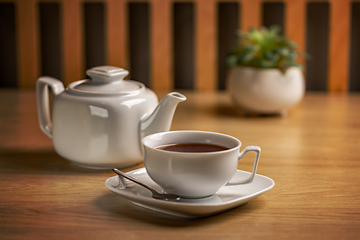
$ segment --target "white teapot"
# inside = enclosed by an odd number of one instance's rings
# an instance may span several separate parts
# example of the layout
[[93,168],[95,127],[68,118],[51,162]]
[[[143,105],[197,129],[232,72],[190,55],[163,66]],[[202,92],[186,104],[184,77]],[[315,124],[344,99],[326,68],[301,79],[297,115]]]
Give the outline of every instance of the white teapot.
[[[41,130],[52,139],[55,151],[61,156],[75,164],[83,167],[104,169],[109,168],[130,166],[142,162],[142,152],[141,139],[145,136],[150,134],[169,130],[177,104],[187,99],[182,94],[174,92],[166,95],[159,103],[156,94],[138,81],[122,80],[130,73],[125,69],[109,66],[101,66],[85,71],[91,79],[82,80],[71,83],[65,90],[62,81],[49,77],[40,77],[36,82],[38,117]],[[50,118],[48,86],[55,95],[52,111],[52,118]]]

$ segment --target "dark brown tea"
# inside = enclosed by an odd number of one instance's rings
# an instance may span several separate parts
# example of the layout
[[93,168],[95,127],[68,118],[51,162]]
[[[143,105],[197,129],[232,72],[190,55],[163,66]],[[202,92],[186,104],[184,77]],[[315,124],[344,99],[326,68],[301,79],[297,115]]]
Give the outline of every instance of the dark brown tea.
[[157,149],[175,152],[186,152],[195,153],[214,152],[228,150],[229,148],[222,146],[213,144],[199,143],[181,143],[179,144],[165,145],[157,147],[155,148]]

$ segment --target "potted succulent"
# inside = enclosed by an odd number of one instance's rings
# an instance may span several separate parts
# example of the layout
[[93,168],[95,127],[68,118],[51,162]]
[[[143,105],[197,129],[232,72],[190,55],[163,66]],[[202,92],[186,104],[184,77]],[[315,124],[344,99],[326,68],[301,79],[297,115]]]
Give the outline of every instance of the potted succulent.
[[297,50],[297,45],[279,34],[280,27],[273,26],[268,29],[264,27],[257,29],[254,28],[247,32],[238,31],[239,38],[236,43],[235,49],[227,55],[227,64],[231,67],[227,77],[227,89],[237,105],[241,107],[247,112],[251,112],[263,114],[279,114],[286,115],[289,109],[302,100],[305,91],[304,80],[301,63],[297,62],[298,57],[302,57]]

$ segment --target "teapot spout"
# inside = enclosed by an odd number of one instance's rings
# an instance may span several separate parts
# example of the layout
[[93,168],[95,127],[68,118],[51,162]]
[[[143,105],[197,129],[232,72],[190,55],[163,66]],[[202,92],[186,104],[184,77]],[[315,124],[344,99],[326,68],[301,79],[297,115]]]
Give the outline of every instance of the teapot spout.
[[160,132],[169,131],[174,113],[178,104],[186,100],[185,96],[177,92],[172,92],[163,97],[156,108],[151,114],[151,115],[140,121],[140,128],[141,138],[154,133]]

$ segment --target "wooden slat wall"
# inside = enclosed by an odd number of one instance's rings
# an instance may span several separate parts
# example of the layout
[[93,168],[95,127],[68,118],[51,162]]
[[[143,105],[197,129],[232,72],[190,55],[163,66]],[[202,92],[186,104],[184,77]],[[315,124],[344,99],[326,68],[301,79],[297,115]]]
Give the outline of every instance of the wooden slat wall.
[[126,11],[125,0],[107,0],[107,30],[108,36],[107,40],[108,50],[108,64],[114,66],[120,66],[124,68],[128,68],[126,45],[127,46],[126,38],[122,36],[126,36]]
[[37,21],[37,9],[35,5],[35,0],[28,0],[26,1],[17,1],[15,6],[16,12],[15,11],[16,18],[18,42],[18,65],[19,73],[18,86],[25,88],[30,88],[34,87],[35,83],[34,83],[39,74],[38,49]]
[[216,16],[215,5],[216,1],[212,0],[204,1],[197,0],[196,3],[196,23],[195,32],[196,43],[195,47],[196,51],[195,59],[196,57],[195,78],[195,85],[197,90],[215,90],[217,85],[216,80],[217,75],[218,77],[216,66],[217,66],[216,61]]
[[247,30],[251,27],[260,27],[261,23],[261,5],[262,1],[260,0],[244,0],[240,1],[242,5],[242,11],[240,15],[242,19],[240,20],[241,24],[241,26],[240,24],[242,30]]
[[81,0],[63,0],[63,16],[64,52],[64,78],[63,80],[66,86],[75,79],[81,80],[83,74],[84,59],[82,58],[83,54],[82,37],[82,21],[80,5]]
[[301,52],[305,52],[305,25],[306,19],[305,21],[306,15],[306,1],[304,0],[286,0],[285,26],[285,32],[286,34],[290,39],[298,44],[299,50]]
[[[18,51],[19,87],[24,88],[33,88],[40,71],[39,64],[38,22],[37,3],[49,1],[62,3],[63,39],[63,75],[65,84],[81,78],[84,74],[84,65],[82,41],[82,13],[81,4],[85,1],[79,0],[0,0],[0,2],[14,2],[16,7],[18,38]],[[217,4],[222,0],[193,0],[195,7],[195,59],[195,90],[207,90],[214,91],[217,87],[217,19]],[[151,28],[151,85],[152,89],[171,90],[174,85],[172,51],[172,4],[180,1],[168,0],[147,0],[150,4]],[[346,92],[348,84],[350,21],[351,0],[329,0],[331,6],[330,19],[330,39],[328,79],[328,91],[333,92]],[[129,68],[128,56],[126,4],[130,1],[124,0],[97,0],[106,4],[107,18],[107,64]],[[298,43],[301,52],[305,50],[305,34],[306,5],[309,0],[282,0],[285,4],[285,32],[290,38]],[[246,30],[250,27],[259,27],[261,23],[261,7],[264,0],[233,0],[241,3],[240,21],[242,30]]]
[[330,0],[330,30],[329,69],[328,89],[332,92],[343,92],[347,91],[348,81],[349,62],[350,28],[350,0]]
[[172,21],[171,6],[171,1],[167,0],[153,0],[151,10],[152,8],[151,21],[152,25],[151,48],[151,52],[152,60],[151,58],[152,71],[151,75],[152,83],[152,88],[160,90],[169,90],[173,88],[174,84],[173,80],[172,53],[171,55],[172,48],[171,43],[172,39],[171,37],[172,33],[171,26]]

